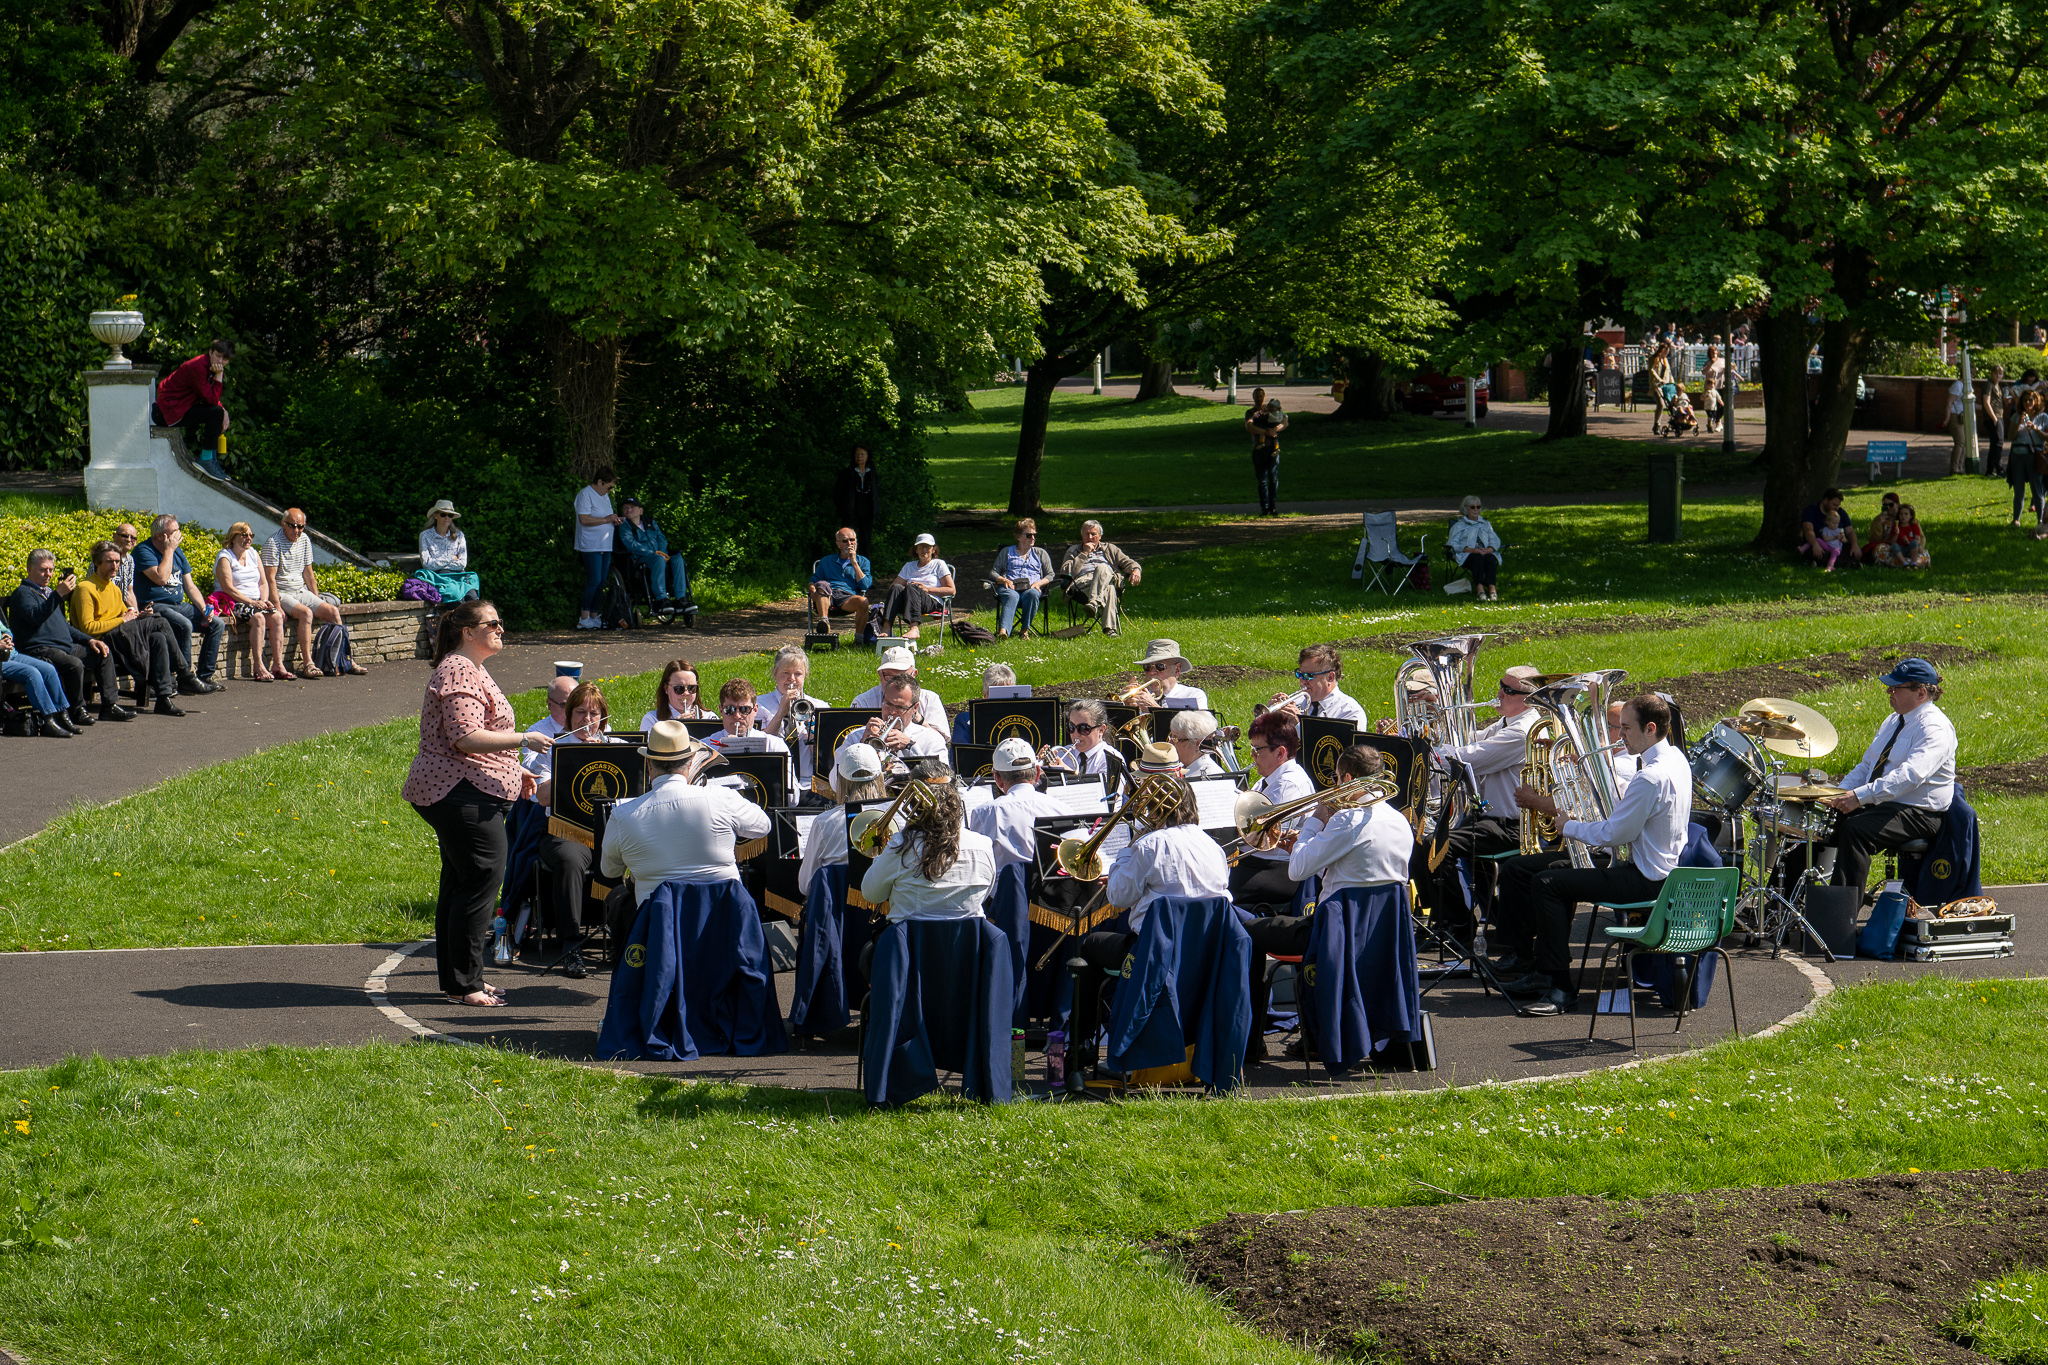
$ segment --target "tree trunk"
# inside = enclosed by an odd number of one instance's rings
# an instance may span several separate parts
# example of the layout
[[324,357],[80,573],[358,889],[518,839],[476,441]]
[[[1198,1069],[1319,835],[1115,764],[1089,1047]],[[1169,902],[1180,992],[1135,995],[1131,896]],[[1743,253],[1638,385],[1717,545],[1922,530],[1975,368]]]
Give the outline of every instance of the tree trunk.
[[623,340],[615,336],[588,337],[574,331],[566,319],[556,322],[550,346],[556,402],[573,472],[586,483],[597,468],[612,466],[615,448],[618,392],[625,352]]
[[1341,420],[1386,420],[1396,413],[1394,374],[1383,358],[1374,352],[1347,350],[1343,352],[1345,358],[1347,383],[1344,396],[1332,417]]
[[1570,345],[1553,347],[1548,354],[1546,366],[1548,386],[1548,421],[1542,442],[1587,435],[1587,416],[1581,358],[1584,343],[1575,335]]
[[1855,379],[1866,358],[1870,335],[1865,327],[1840,320],[1826,322],[1822,331],[1823,370],[1813,377],[1807,370],[1808,334],[1804,316],[1796,307],[1764,315],[1755,322],[1766,422],[1763,458],[1766,472],[1762,522],[1753,548],[1768,550],[1790,549],[1798,544],[1801,512],[1836,481],[1854,413]]
[[1039,506],[1041,473],[1051,398],[1059,380],[1065,376],[1065,368],[1055,356],[1039,357],[1028,369],[1020,422],[1019,443],[1014,467],[1008,514],[1017,517],[1044,515],[1044,509]]
[[1173,363],[1171,357],[1154,357],[1148,355],[1141,369],[1139,385],[1135,400],[1140,402],[1155,398],[1177,396],[1173,381]]

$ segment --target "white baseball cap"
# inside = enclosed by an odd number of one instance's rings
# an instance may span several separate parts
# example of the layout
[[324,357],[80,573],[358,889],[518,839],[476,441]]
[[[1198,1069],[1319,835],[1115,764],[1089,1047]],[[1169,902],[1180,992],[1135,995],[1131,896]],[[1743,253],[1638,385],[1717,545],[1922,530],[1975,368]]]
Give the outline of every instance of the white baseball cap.
[[867,743],[853,743],[841,750],[836,761],[837,770],[842,779],[850,783],[863,783],[871,781],[880,776],[882,771],[881,760],[875,748]]
[[915,654],[909,649],[902,646],[894,646],[884,652],[877,666],[877,671],[915,672],[916,667]]
[[993,755],[993,771],[1008,776],[1031,771],[1039,766],[1037,755],[1028,742],[1020,738],[1013,737],[1004,740],[995,747]]
[[914,542],[914,546],[920,546],[927,545],[936,546],[936,542],[934,536],[928,532],[918,535]]

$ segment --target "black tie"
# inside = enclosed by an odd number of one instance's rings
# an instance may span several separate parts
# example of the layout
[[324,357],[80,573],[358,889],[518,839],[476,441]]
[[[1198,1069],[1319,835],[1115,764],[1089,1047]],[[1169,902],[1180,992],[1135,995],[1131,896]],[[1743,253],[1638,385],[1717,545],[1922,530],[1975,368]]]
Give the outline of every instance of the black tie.
[[1308,713],[1311,718],[1319,717],[1319,713],[1320,701],[1312,701]]
[[1874,781],[1882,775],[1889,754],[1904,726],[1905,716],[1901,715],[1896,718],[1895,725],[1876,761],[1871,774],[1871,780]]

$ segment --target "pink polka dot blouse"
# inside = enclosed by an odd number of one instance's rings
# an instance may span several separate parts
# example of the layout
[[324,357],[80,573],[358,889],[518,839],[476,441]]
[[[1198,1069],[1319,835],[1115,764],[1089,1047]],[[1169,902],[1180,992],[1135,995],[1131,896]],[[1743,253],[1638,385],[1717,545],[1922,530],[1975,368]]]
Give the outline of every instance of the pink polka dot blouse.
[[488,795],[511,801],[519,799],[523,771],[516,750],[473,755],[456,749],[456,740],[479,730],[509,731],[517,726],[510,703],[485,669],[460,653],[451,653],[437,666],[426,687],[421,716],[421,742],[401,795],[414,805],[430,805],[446,797],[464,779]]

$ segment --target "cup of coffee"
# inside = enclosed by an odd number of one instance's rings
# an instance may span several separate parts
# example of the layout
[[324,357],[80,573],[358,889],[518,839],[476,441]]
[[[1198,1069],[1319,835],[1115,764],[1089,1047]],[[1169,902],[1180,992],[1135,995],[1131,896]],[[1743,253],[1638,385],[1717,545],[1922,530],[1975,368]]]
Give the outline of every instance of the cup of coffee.
[[569,660],[558,660],[554,662],[555,676],[580,679],[582,667],[581,661]]

